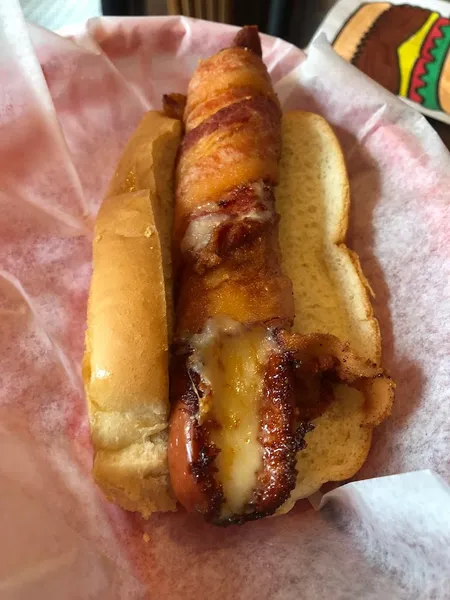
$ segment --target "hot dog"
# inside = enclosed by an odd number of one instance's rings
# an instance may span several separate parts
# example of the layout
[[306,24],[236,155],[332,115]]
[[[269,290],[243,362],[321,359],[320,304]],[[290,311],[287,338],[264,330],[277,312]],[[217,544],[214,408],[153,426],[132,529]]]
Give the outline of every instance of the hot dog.
[[[349,208],[348,181],[340,147],[329,125],[318,116],[297,111],[283,116],[265,65],[256,28],[246,27],[238,33],[231,47],[200,63],[190,82],[187,97],[172,93],[163,98],[165,115],[149,112],[126,148],[97,219],[84,372],[95,454],[94,477],[110,500],[147,516],[155,511],[175,509],[175,501],[217,525],[239,524],[289,510],[296,500],[315,492],[325,481],[340,481],[355,475],[367,456],[373,428],[389,414],[395,386],[381,366],[381,337],[369,299],[370,290],[356,256],[344,246]],[[173,182],[175,187],[173,230],[171,216]],[[172,326],[172,291],[176,323]]]
[[342,381],[360,387],[377,376],[387,382],[377,364],[355,357],[336,337],[318,332],[308,336],[292,332],[295,314],[291,281],[283,271],[279,240],[279,219],[275,209],[274,189],[278,182],[281,151],[281,111],[263,61],[257,31],[246,27],[236,38],[233,46],[202,62],[190,81],[184,118],[186,134],[181,146],[177,168],[174,236],[175,250],[178,255],[176,281],[176,326],[171,387],[172,412],[169,435],[169,467],[174,494],[187,510],[199,512],[216,524],[240,523],[274,514],[289,498],[297,482],[296,455],[305,446],[304,436],[312,430],[311,417],[318,417],[333,400],[332,382]]

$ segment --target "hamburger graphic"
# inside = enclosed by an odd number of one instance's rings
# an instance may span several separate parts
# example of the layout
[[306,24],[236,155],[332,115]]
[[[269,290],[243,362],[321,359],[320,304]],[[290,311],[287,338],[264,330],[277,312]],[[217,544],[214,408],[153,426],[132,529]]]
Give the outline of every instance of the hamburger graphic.
[[431,10],[406,4],[395,5],[385,2],[363,4],[349,19],[334,40],[333,45],[337,53],[389,90],[395,94],[411,100],[430,110],[450,112],[450,20]]

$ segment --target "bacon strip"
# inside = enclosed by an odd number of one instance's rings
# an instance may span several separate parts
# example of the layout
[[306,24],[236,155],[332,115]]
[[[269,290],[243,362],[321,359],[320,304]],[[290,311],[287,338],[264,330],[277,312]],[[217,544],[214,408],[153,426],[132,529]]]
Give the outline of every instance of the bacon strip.
[[270,98],[255,96],[225,107],[207,119],[187,134],[181,147],[177,171],[177,190],[176,195],[174,233],[176,244],[180,243],[193,212],[212,202],[216,202],[226,194],[246,183],[256,182],[261,180],[270,185],[276,185],[278,178],[278,165],[281,149],[281,139],[280,128],[281,114],[277,105]]

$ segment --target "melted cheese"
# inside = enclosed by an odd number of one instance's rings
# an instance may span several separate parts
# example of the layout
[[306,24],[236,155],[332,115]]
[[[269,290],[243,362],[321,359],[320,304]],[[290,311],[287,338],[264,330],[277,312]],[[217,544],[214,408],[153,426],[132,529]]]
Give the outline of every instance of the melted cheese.
[[181,249],[183,253],[190,252],[197,252],[206,247],[211,240],[214,232],[223,222],[228,220],[228,216],[224,214],[211,213],[200,216],[191,221],[182,240]]
[[236,215],[219,212],[219,208],[218,203],[210,203],[200,208],[202,214],[197,215],[194,213],[181,243],[181,249],[183,253],[190,252],[194,253],[199,251],[206,247],[211,240],[217,228],[227,221],[239,222],[245,220],[265,222],[271,219],[273,215],[273,209],[267,202],[264,197],[264,185],[262,181],[258,181],[251,184],[257,199],[262,208],[251,208],[246,212]]
[[226,502],[222,512],[223,516],[242,513],[256,486],[258,472],[262,465],[262,448],[258,440],[260,424],[260,403],[262,391],[264,369],[270,352],[274,350],[275,344],[269,332],[263,327],[244,328],[229,320],[210,323],[202,335],[194,336],[193,342],[195,361],[195,368],[205,382],[211,386],[212,394],[201,402],[201,421],[211,418],[219,424],[217,428],[211,430],[211,441],[221,450],[215,462],[218,472],[216,476],[222,485]]

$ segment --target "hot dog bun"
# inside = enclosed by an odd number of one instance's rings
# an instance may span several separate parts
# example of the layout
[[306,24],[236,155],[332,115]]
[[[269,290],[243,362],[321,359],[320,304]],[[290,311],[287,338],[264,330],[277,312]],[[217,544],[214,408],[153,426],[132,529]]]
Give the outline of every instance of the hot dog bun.
[[[374,317],[370,299],[371,290],[362,272],[358,256],[347,248],[344,242],[347,230],[350,203],[349,184],[343,155],[338,141],[330,125],[318,115],[294,110],[284,115],[282,121],[282,155],[280,163],[280,180],[275,192],[277,210],[280,215],[280,242],[283,270],[293,283],[295,310],[294,331],[302,334],[317,333],[329,333],[348,343],[356,355],[369,360],[379,366],[381,358],[381,339],[378,321]],[[296,500],[307,496],[318,490],[324,482],[345,480],[351,477],[362,467],[370,448],[373,428],[389,415],[393,398],[393,387],[374,390],[369,403],[360,392],[342,384],[335,388],[336,399],[322,415],[313,421],[315,429],[304,437],[308,446],[297,455],[297,486],[284,508],[291,508]]]
[[167,426],[169,410],[168,351],[169,340],[168,325],[171,321],[170,242],[173,168],[181,130],[180,122],[151,111],[146,115],[126,148],[97,217],[93,247],[93,272],[88,307],[88,323],[83,371],[94,451],[93,476],[108,499],[129,510],[141,512],[146,517],[154,511],[175,510],[175,503],[170,486],[167,462]]
[[169,338],[173,327],[172,276],[172,264],[171,251],[174,202],[174,166],[181,136],[181,124],[178,120],[169,118],[164,114],[157,111],[149,111],[144,116],[128,142],[116,169],[107,192],[106,197],[114,196],[119,194],[148,189],[153,192],[152,205],[156,227],[161,244],[167,307]]

